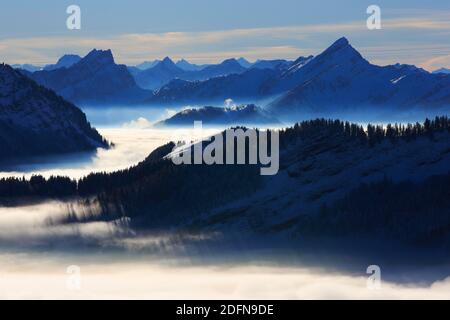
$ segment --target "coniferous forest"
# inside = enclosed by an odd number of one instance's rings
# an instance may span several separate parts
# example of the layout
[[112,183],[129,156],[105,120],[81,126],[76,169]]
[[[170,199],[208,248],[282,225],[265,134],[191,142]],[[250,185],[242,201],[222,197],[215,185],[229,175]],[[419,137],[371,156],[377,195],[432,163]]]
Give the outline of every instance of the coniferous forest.
[[[29,179],[21,178],[0,178],[0,199],[27,197],[49,198],[82,197],[118,192],[125,189],[132,184],[142,182],[147,183],[151,181],[158,185],[162,185],[161,181],[179,171],[190,171],[186,168],[178,169],[168,160],[162,158],[169,153],[175,145],[171,142],[155,150],[143,161],[137,165],[129,168],[111,173],[93,173],[77,181],[67,177],[53,176],[47,179],[38,175],[33,176]],[[420,137],[424,137],[432,140],[435,133],[450,132],[450,120],[446,115],[432,120],[426,119],[424,123],[406,124],[387,124],[386,126],[369,124],[365,127],[358,124],[336,120],[319,119],[300,122],[289,128],[283,129],[280,133],[280,145],[283,151],[302,139],[313,138],[320,134],[324,134],[330,139],[337,139],[342,137],[349,141],[356,141],[362,146],[370,148],[377,144],[387,141],[394,143],[402,141],[410,141]],[[180,186],[181,181],[173,184]]]
[[[175,144],[169,143],[153,151],[144,161],[127,169],[111,173],[93,173],[77,181],[64,177],[51,177],[47,179],[34,175],[30,180],[10,178],[0,180],[0,199],[6,203],[12,199],[27,201],[31,199],[80,199],[81,204],[99,204],[103,213],[99,216],[82,219],[110,220],[122,217],[129,217],[141,228],[163,228],[169,226],[190,224],[205,213],[240,199],[253,207],[251,196],[271,183],[269,178],[259,176],[259,165],[178,165],[164,157],[171,152]],[[438,175],[425,179],[393,181],[381,167],[380,178],[368,183],[358,181],[368,173],[353,176],[341,186],[326,189],[317,187],[305,202],[312,207],[308,210],[313,214],[295,216],[293,229],[305,235],[323,234],[340,235],[375,232],[384,227],[383,233],[387,236],[410,242],[430,241],[448,237],[450,222],[450,179],[448,174]],[[408,124],[368,125],[366,129],[357,124],[335,120],[318,119],[299,123],[280,132],[280,168],[300,189],[312,182],[300,180],[314,164],[309,163],[312,158],[324,155],[332,158],[344,154],[348,158],[373,151],[375,164],[381,155],[376,149],[394,150],[412,146],[414,153],[420,153],[420,140],[432,145],[442,136],[447,146],[441,154],[449,153],[450,119],[446,117],[437,117],[422,124]],[[235,214],[224,212],[195,223],[197,227],[207,226],[226,221]],[[256,229],[264,227],[264,217],[250,216],[260,223],[251,225]],[[244,204],[243,215],[255,215]],[[320,170],[330,171],[325,165],[318,165]],[[326,194],[341,194],[328,199]],[[72,215],[67,221],[77,221]],[[281,210],[275,206],[274,212]],[[329,179],[329,173],[323,179]],[[299,165],[301,170],[295,169]]]

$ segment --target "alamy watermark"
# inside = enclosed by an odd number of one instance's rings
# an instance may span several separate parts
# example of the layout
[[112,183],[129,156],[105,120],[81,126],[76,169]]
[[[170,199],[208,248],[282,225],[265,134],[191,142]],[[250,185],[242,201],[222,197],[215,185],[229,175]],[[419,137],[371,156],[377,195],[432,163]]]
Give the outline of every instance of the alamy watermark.
[[194,121],[194,134],[186,138],[184,142],[176,145],[170,156],[175,165],[188,164],[192,164],[199,165],[203,164],[210,165],[241,165],[246,164],[257,165],[261,165],[260,172],[261,175],[274,175],[278,173],[279,169],[279,132],[276,130],[262,130],[238,128],[231,128],[206,139],[203,133],[203,126],[201,121]]
[[74,291],[81,290],[81,269],[79,266],[75,265],[70,265],[72,266],[68,266],[66,270],[66,274],[68,275],[66,281],[66,288],[69,290]]
[[81,28],[81,8],[77,5],[71,5],[67,7],[66,12],[69,16],[66,21],[66,25],[69,30],[80,30]]
[[367,8],[366,12],[370,15],[367,20],[366,23],[368,29],[371,30],[378,30],[382,28],[381,23],[381,8],[377,5],[371,5]]
[[381,288],[381,268],[377,265],[371,265],[367,267],[366,272],[366,273],[370,275],[367,280],[366,284],[368,289],[371,290],[380,290]]

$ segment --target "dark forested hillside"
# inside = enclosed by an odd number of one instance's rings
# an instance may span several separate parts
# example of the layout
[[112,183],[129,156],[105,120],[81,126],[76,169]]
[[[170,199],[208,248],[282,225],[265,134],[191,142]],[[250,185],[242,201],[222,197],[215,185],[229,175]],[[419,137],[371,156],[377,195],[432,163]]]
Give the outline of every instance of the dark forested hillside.
[[64,178],[44,179],[36,176],[29,181],[21,179],[0,179],[0,198],[4,200],[22,196],[51,197],[78,197],[91,199],[85,203],[102,208],[103,215],[83,219],[110,220],[125,216],[131,218],[131,224],[138,228],[185,228],[201,230],[213,230],[225,233],[235,230],[245,234],[280,233],[293,236],[347,235],[360,233],[373,234],[382,229],[381,237],[394,238],[401,241],[425,243],[434,239],[448,239],[449,235],[450,145],[450,118],[438,117],[422,124],[377,126],[369,125],[365,130],[361,125],[335,120],[320,119],[302,122],[280,132],[280,171],[276,176],[260,176],[259,165],[175,165],[166,157],[175,145],[170,143],[157,149],[146,159],[134,167],[113,173],[93,173],[77,182]]
[[298,222],[298,231],[302,236],[313,237],[319,234],[334,237],[365,236],[370,235],[378,237],[387,237],[414,244],[427,245],[450,246],[450,174],[433,176],[421,182],[406,181],[395,183],[388,179],[370,184],[364,184],[353,191],[342,199],[330,205],[325,205],[320,209],[319,214],[310,216],[301,216]]
[[63,99],[52,91],[41,86],[8,65],[0,64],[0,161],[10,160],[22,157],[39,156],[43,155],[85,151],[108,146],[106,142],[87,120],[85,115],[79,108]]

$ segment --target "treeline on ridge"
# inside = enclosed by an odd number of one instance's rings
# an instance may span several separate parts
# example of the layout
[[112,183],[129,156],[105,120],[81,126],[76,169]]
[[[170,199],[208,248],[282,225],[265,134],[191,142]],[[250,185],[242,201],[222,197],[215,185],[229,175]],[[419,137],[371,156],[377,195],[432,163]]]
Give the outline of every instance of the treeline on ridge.
[[[111,198],[115,196],[119,198],[128,197],[147,196],[154,200],[163,199],[167,192],[174,192],[181,188],[181,184],[196,185],[191,181],[186,180],[199,176],[203,179],[216,179],[229,180],[222,183],[221,187],[234,189],[232,183],[248,184],[254,187],[260,175],[255,166],[234,166],[217,170],[220,167],[229,167],[231,166],[174,166],[170,160],[163,159],[174,147],[174,143],[169,143],[152,152],[145,160],[133,167],[111,173],[92,173],[87,176],[76,181],[67,177],[54,176],[47,179],[39,175],[33,176],[29,179],[12,177],[0,179],[0,201],[22,197],[57,198],[73,197],[77,196],[84,197],[103,194],[103,197]],[[385,126],[368,124],[366,131],[363,126],[353,123],[338,120],[318,119],[300,122],[291,127],[280,131],[280,145],[282,149],[298,139],[306,139],[314,136],[319,132],[323,132],[332,139],[337,135],[352,139],[356,139],[369,147],[386,140],[393,142],[404,139],[408,140],[420,137],[432,137],[436,132],[450,131],[450,120],[446,115],[432,120],[426,119],[424,123],[406,124],[389,124]],[[139,186],[151,186],[151,194]],[[199,184],[195,187],[200,187],[204,184]],[[204,186],[208,188],[206,181]],[[236,177],[236,182],[232,177]]]

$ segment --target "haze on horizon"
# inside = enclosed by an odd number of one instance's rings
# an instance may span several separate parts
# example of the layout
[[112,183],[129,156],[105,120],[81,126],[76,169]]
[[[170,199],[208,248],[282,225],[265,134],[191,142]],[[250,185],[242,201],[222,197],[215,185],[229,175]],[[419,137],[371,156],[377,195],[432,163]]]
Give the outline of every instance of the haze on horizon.
[[450,44],[447,39],[450,29],[450,2],[443,0],[427,3],[417,0],[378,1],[382,15],[382,30],[368,30],[366,26],[367,7],[372,4],[353,0],[338,3],[328,0],[317,3],[309,1],[285,0],[276,3],[266,0],[255,3],[218,0],[213,3],[203,0],[183,1],[179,0],[153,1],[133,0],[133,5],[116,2],[77,0],[76,4],[82,9],[82,30],[72,32],[66,28],[66,8],[70,3],[51,0],[45,0],[37,2],[28,0],[14,1],[6,0],[0,13],[0,59],[8,64],[27,63],[41,65],[53,63],[63,54],[72,53],[84,55],[93,48],[112,49],[117,62],[131,65],[168,56],[175,60],[186,59],[194,63],[215,63],[231,57],[244,57],[251,61],[277,58],[294,59],[302,55],[316,55],[338,38],[345,35],[370,62],[383,65],[400,62],[417,65],[431,71],[443,67],[450,67]]

